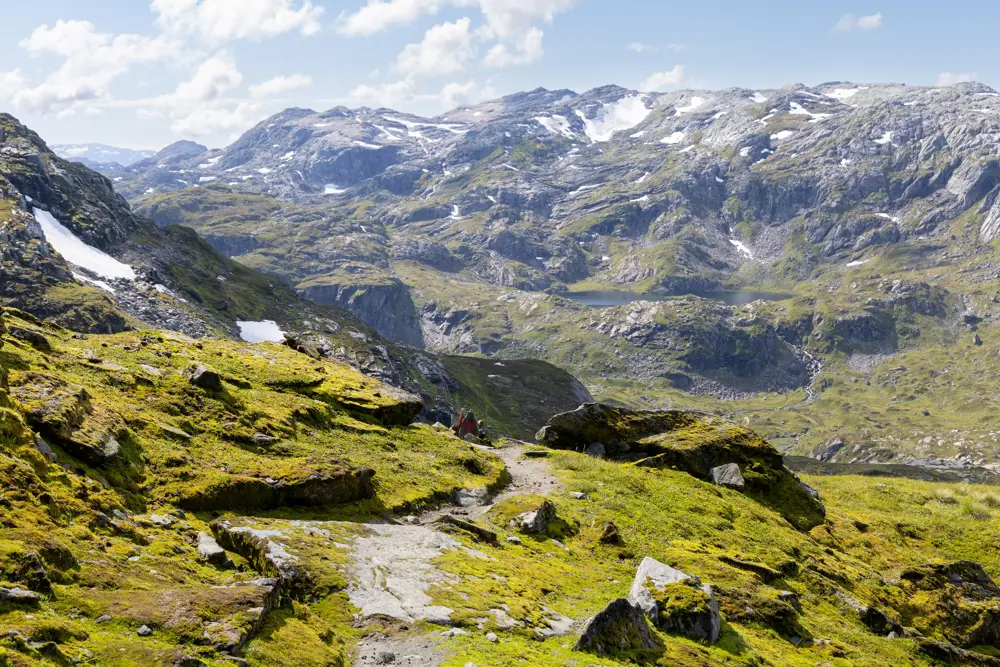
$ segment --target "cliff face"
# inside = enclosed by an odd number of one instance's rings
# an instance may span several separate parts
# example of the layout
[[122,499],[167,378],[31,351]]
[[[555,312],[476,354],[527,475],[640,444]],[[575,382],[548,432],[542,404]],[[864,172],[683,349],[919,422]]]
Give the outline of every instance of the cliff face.
[[302,291],[303,296],[321,304],[340,307],[352,313],[366,324],[388,339],[419,348],[424,348],[424,340],[416,308],[410,296],[408,287],[399,280],[391,280],[384,284],[327,284],[306,286]]

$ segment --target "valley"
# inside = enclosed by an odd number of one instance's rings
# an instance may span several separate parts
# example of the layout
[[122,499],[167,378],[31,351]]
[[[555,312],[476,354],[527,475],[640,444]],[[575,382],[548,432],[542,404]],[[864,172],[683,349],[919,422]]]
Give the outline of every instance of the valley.
[[992,219],[1000,178],[994,160],[993,92],[975,83],[941,88],[828,84],[763,91],[688,91],[654,96],[609,86],[584,93],[536,90],[426,119],[385,109],[288,110],[261,123],[225,150],[184,142],[129,165],[72,163],[12,116],[0,115],[0,620],[0,664],[189,667],[505,666],[628,665],[1000,665],[997,446],[1000,266]]
[[[346,309],[388,338],[425,350],[502,359],[544,359],[578,376],[597,398],[640,407],[701,406],[745,420],[789,453],[849,462],[914,463],[937,458],[980,465],[992,462],[994,391],[967,390],[993,371],[1000,263],[992,229],[998,180],[994,157],[1000,135],[996,92],[979,84],[932,87],[838,83],[767,90],[681,91],[651,96],[612,86],[582,92],[538,89],[425,119],[387,109],[287,110],[259,124],[224,150],[184,145],[110,175],[139,211],[161,225],[189,225],[223,254],[281,280],[309,299]],[[968,437],[951,437],[956,428],[972,426]]]

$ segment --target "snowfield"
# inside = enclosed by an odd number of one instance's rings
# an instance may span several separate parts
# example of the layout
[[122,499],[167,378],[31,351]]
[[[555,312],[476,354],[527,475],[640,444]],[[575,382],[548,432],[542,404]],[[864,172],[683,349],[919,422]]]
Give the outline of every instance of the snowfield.
[[47,211],[35,207],[32,214],[41,227],[46,240],[52,247],[70,263],[107,279],[121,279],[134,280],[138,277],[132,267],[121,262],[106,253],[83,242],[57,220]]
[[609,141],[615,133],[632,128],[640,124],[652,111],[645,106],[644,95],[631,95],[611,104],[604,104],[594,119],[587,119],[582,111],[577,110],[576,114],[584,121],[586,134],[593,142],[597,143]]

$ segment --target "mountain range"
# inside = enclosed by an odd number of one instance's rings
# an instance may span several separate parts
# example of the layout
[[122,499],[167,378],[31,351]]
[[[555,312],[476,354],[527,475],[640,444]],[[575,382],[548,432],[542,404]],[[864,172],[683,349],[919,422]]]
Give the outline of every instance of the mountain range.
[[[189,225],[224,255],[278,278],[314,302],[345,307],[389,339],[439,352],[547,359],[577,374],[598,396],[656,407],[707,402],[722,413],[744,415],[788,452],[857,461],[890,459],[987,461],[993,436],[988,426],[964,442],[950,437],[953,409],[929,429],[921,413],[955,398],[927,367],[942,363],[927,357],[942,345],[989,356],[985,327],[995,320],[997,292],[987,288],[1000,272],[994,241],[1000,227],[998,150],[1000,95],[980,84],[933,87],[837,82],[769,90],[682,91],[652,95],[610,86],[585,92],[534,90],[425,119],[386,109],[287,110],[262,122],[224,149],[209,151],[185,142],[113,175],[116,189],[159,225]],[[944,364],[970,379],[979,377],[982,362],[961,357]],[[905,410],[871,409],[885,401]],[[900,398],[898,383],[915,389]],[[692,293],[715,298],[667,298]]]
[[146,150],[136,150],[116,147],[95,143],[85,144],[53,145],[52,150],[59,156],[69,160],[78,161],[92,167],[97,166],[110,166],[115,165],[128,166],[154,155],[156,151]]

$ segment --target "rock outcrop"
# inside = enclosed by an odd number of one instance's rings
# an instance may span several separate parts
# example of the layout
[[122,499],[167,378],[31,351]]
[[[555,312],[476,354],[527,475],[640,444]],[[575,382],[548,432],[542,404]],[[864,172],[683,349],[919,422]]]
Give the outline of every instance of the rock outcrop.
[[721,618],[718,605],[711,586],[703,584],[697,579],[647,556],[640,564],[629,592],[628,601],[642,611],[655,626],[666,632],[713,644],[718,640],[721,627]]
[[646,617],[641,610],[626,599],[620,598],[613,601],[603,610],[587,623],[582,635],[575,645],[576,650],[606,655],[628,652],[656,651],[662,649],[662,645],[650,629]]
[[576,411],[554,415],[536,436],[539,443],[555,448],[589,452],[601,443],[610,458],[652,468],[669,468],[685,472],[704,480],[720,483],[749,494],[780,513],[797,526],[806,530],[822,522],[826,511],[814,490],[808,489],[785,467],[781,454],[768,442],[752,431],[727,421],[692,411],[639,411],[597,403],[581,405]]

